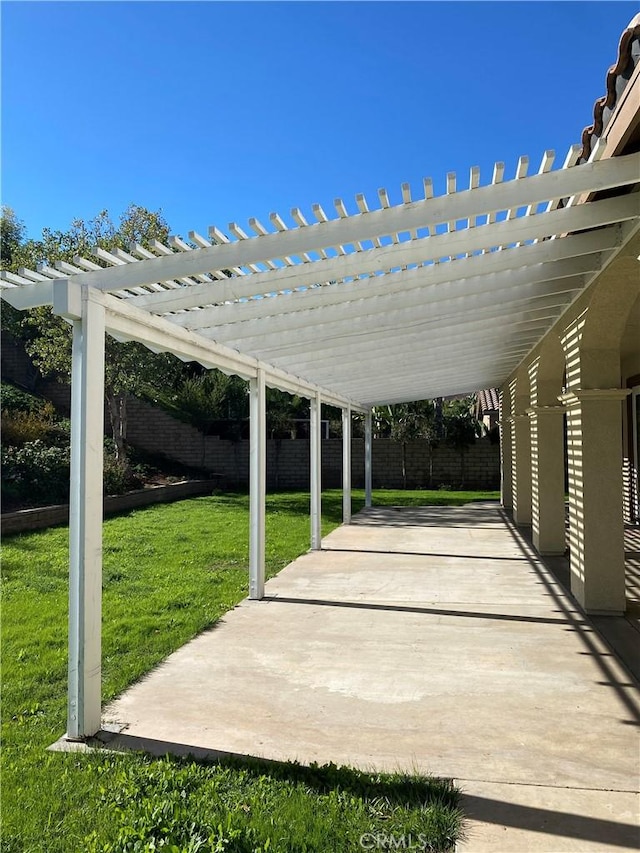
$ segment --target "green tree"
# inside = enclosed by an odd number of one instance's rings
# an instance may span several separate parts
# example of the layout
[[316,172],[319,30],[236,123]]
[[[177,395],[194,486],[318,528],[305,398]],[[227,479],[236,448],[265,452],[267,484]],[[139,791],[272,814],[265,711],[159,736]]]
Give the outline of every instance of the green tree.
[[[153,212],[132,203],[122,215],[117,226],[105,209],[90,221],[75,219],[67,232],[44,229],[41,240],[24,239],[24,229],[16,226],[15,213],[3,211],[3,233],[8,233],[8,261],[3,266],[16,272],[22,267],[35,269],[40,262],[54,265],[57,260],[73,263],[74,255],[91,255],[93,247],[112,249],[117,247],[128,250],[132,241],[148,246],[152,240],[167,241],[168,227],[160,211]],[[119,343],[108,335],[106,340],[105,391],[117,461],[124,464],[126,460],[126,431],[127,421],[126,402],[128,394],[138,394],[156,385],[165,386],[174,382],[182,375],[182,364],[170,355],[152,353],[138,343]],[[61,381],[68,381],[71,373],[71,332],[69,324],[52,314],[50,308],[38,308],[20,315],[17,332],[36,365],[44,375],[53,375]],[[103,263],[95,257],[96,264]]]
[[428,400],[389,405],[377,409],[374,415],[376,421],[377,431],[385,431],[391,440],[400,443],[402,451],[402,468],[403,488],[407,489],[407,442],[422,438],[427,441],[429,449],[429,476],[432,480],[432,461],[433,449],[438,441],[435,417],[435,409],[433,403]]
[[9,269],[20,246],[24,242],[25,234],[25,227],[23,222],[19,220],[12,208],[3,205],[0,214],[0,262],[5,269]]
[[460,487],[464,489],[466,477],[465,465],[467,448],[481,435],[481,425],[473,413],[473,397],[465,398],[446,402],[443,407],[443,416],[445,440],[452,446],[457,449],[460,455]]

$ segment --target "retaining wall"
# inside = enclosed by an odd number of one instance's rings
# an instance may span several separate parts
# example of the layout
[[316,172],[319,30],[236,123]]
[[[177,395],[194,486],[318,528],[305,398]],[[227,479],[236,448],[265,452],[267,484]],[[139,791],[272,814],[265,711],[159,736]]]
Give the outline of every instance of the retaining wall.
[[[174,502],[185,498],[211,494],[217,485],[215,480],[201,480],[158,486],[154,486],[139,490],[120,496],[104,497],[104,517],[124,511],[157,503]],[[69,505],[56,505],[47,507],[21,510],[13,513],[6,513],[1,516],[2,534],[5,535],[49,527],[60,524],[67,524],[69,519]]]

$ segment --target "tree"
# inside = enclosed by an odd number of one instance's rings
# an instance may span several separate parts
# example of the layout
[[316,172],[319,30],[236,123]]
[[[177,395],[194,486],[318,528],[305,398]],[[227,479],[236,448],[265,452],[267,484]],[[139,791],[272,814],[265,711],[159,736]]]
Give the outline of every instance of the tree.
[[438,441],[435,417],[435,408],[431,401],[426,400],[414,402],[389,405],[376,410],[375,417],[378,430],[382,427],[387,431],[391,440],[401,443],[402,453],[402,468],[403,488],[407,489],[407,442],[418,439],[424,439],[428,442],[429,452],[429,477],[432,478],[432,452]]
[[11,265],[16,254],[20,246],[24,241],[25,233],[25,228],[24,223],[19,220],[12,208],[3,205],[1,209],[0,218],[0,262],[3,268],[8,269]]
[[481,434],[480,424],[472,410],[473,398],[467,397],[462,399],[447,402],[443,408],[443,415],[445,438],[450,445],[457,449],[460,455],[460,486],[464,488],[466,476],[465,467],[466,450]]
[[[2,267],[16,271],[21,267],[35,268],[41,261],[52,265],[57,261],[73,262],[74,255],[91,255],[93,247],[112,249],[116,247],[128,249],[133,241],[148,246],[152,240],[166,241],[169,229],[160,211],[153,212],[133,203],[124,211],[117,227],[105,209],[92,220],[75,219],[67,232],[44,229],[40,240],[24,239],[24,229],[10,210],[5,207],[2,212],[2,236],[7,235],[6,264]],[[159,384],[163,386],[174,381],[181,374],[182,366],[173,356],[152,353],[138,343],[119,343],[107,335],[105,354],[105,396],[108,408],[117,461],[124,464],[126,460],[126,402],[128,394],[135,394]],[[71,373],[71,331],[69,325],[46,308],[38,308],[20,315],[17,332],[36,365],[44,375],[53,375],[61,381],[68,381]]]

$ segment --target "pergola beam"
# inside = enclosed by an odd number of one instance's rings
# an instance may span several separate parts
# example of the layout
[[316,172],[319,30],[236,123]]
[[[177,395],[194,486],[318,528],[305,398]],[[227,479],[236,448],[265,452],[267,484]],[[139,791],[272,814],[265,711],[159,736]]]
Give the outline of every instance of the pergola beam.
[[[540,241],[555,234],[614,225],[637,216],[637,199],[625,197],[605,200],[570,208],[564,208],[532,216],[525,216],[468,229],[411,240],[380,247],[242,277],[131,298],[134,303],[158,313],[218,303],[340,280],[351,276],[370,275],[424,262],[532,240]],[[446,279],[467,277],[473,274],[472,265],[480,256],[455,257],[438,265],[447,269]],[[527,262],[519,253],[523,245],[501,250],[507,253],[511,269]],[[114,267],[103,272],[116,272],[124,267]],[[180,258],[190,256],[194,252],[181,254]],[[550,246],[546,255],[554,255]],[[546,256],[541,251],[541,261]],[[282,294],[285,298],[293,294]]]
[[[258,336],[230,341],[259,354],[277,364],[284,364],[288,361],[298,364],[302,373],[302,365],[306,363],[305,353],[309,352],[314,361],[314,349],[318,350],[318,359],[323,363],[344,346],[357,348],[368,342],[376,343],[386,339],[395,340],[416,333],[424,333],[426,343],[432,346],[439,337],[451,335],[459,325],[483,332],[482,322],[499,320],[505,324],[546,308],[561,309],[568,304],[578,289],[574,287],[566,292],[554,293],[531,300],[519,300],[489,305],[472,311],[473,320],[469,320],[467,313],[462,311],[440,314],[426,309],[423,313],[412,307],[388,312],[381,321],[376,314],[372,317],[350,318],[330,324],[320,324],[299,332],[295,337],[279,333],[269,335],[266,331],[263,339]],[[495,334],[495,327],[484,330]],[[282,344],[282,340],[291,342]]]
[[[258,367],[264,370],[266,383],[271,387],[309,398],[319,391],[318,386],[280,368],[178,327],[166,320],[130,305],[128,300],[122,300],[91,288],[85,288],[92,301],[104,306],[106,329],[120,340],[136,340],[157,352],[163,351],[170,352],[186,361],[196,361],[208,368],[218,368],[224,372],[248,379],[257,376]],[[61,279],[55,282],[53,296],[54,312],[64,314],[65,306],[79,301],[83,289],[80,282],[68,279]],[[364,414],[365,408],[357,401],[345,398],[329,389],[322,389],[326,403],[340,407],[348,404],[356,411]]]

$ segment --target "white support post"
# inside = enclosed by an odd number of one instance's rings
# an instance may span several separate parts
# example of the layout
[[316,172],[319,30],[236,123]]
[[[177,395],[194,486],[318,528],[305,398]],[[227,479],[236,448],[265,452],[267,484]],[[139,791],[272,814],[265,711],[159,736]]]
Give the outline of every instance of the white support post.
[[365,507],[372,507],[372,415],[370,409],[365,415],[364,459],[365,477]]
[[342,428],[343,450],[343,523],[348,525],[351,521],[352,510],[351,491],[351,410],[348,406],[342,410]]
[[256,600],[262,599],[264,595],[265,569],[265,506],[266,484],[266,398],[264,370],[259,367],[256,378],[250,378],[250,517],[249,598]]
[[68,703],[67,739],[81,740],[97,733],[101,726],[101,633],[104,399],[105,312],[102,306],[90,300],[89,288],[82,288],[81,318],[73,321],[71,428],[69,619]]
[[321,401],[320,392],[310,399],[310,493],[311,515],[311,550],[321,550]]

